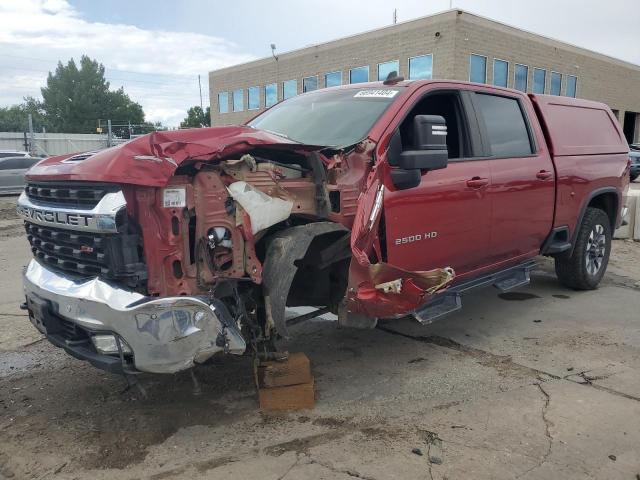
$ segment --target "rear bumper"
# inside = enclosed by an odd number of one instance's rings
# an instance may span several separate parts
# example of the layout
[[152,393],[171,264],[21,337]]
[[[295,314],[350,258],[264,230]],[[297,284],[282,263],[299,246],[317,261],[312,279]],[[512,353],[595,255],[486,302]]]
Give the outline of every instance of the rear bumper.
[[[41,265],[38,261],[32,260],[24,271],[24,288],[31,321],[55,345],[62,348],[75,357],[88,361],[98,368],[113,372],[122,372],[126,369],[155,373],[172,373],[186,369],[220,352],[242,354],[247,346],[225,307],[218,301],[211,305],[202,297],[169,297],[165,298],[149,297],[110,284],[98,278],[79,281]],[[117,335],[129,345],[133,353],[123,365],[118,355],[98,354],[89,338],[96,333],[108,333]]]

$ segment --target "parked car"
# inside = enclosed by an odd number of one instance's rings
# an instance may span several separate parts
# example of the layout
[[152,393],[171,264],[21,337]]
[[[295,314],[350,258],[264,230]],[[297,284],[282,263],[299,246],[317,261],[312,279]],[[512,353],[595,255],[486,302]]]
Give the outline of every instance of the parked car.
[[13,157],[25,157],[30,156],[28,152],[24,151],[8,150],[0,150],[0,158]]
[[314,91],[280,102],[244,125],[153,133],[92,155],[48,158],[27,173],[28,185],[18,201],[18,212],[24,219],[34,256],[24,273],[25,306],[33,323],[52,343],[104,370],[127,374],[135,372],[173,373],[206,361],[215,354],[252,352],[260,356],[280,355],[278,339],[293,336],[291,325],[310,317],[286,318],[285,307],[308,305],[335,312],[342,326],[372,328],[380,318],[391,319],[409,315],[424,324],[460,308],[462,295],[470,289],[493,285],[504,292],[526,284],[538,254],[554,257],[559,282],[578,291],[597,288],[607,268],[613,230],[621,224],[629,182],[628,145],[610,109],[604,104],[567,97],[530,95],[514,90],[456,81],[406,81],[395,77],[383,83],[356,84]]
[[640,145],[636,144],[630,144],[630,155],[631,165],[630,174],[630,178],[632,182],[636,180],[640,175]]
[[31,167],[43,158],[39,158],[26,156],[18,156],[4,157],[0,156],[0,194],[15,194],[23,191],[25,184],[25,172]]

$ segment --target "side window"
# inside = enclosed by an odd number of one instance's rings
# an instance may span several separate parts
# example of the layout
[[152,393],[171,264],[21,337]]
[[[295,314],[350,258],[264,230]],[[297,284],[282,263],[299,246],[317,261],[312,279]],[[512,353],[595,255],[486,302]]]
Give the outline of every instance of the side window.
[[462,158],[471,156],[468,139],[468,132],[466,123],[459,94],[455,92],[440,92],[428,94],[418,101],[400,125],[400,132],[403,150],[410,149],[414,143],[413,140],[413,123],[415,115],[437,115],[441,116],[445,119],[447,127],[447,141],[448,155],[450,159]]
[[25,165],[25,161],[21,158],[7,158],[7,159],[0,161],[0,170],[5,170],[16,169],[27,168]]
[[492,156],[499,157],[514,157],[530,155],[533,151],[527,126],[523,112],[517,99],[487,94],[476,93],[475,97],[479,112],[484,121]]

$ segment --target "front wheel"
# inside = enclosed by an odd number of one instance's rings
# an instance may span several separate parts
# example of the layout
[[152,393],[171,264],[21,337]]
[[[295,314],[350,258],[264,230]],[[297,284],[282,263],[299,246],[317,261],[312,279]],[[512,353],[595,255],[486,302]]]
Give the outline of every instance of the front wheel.
[[637,179],[639,175],[637,174],[633,175],[630,176],[630,181],[633,182]]
[[606,270],[610,254],[612,234],[610,221],[608,215],[600,209],[589,207],[585,213],[576,240],[572,256],[558,256],[555,260],[555,270],[560,283],[570,288],[578,290],[588,290],[597,288]]

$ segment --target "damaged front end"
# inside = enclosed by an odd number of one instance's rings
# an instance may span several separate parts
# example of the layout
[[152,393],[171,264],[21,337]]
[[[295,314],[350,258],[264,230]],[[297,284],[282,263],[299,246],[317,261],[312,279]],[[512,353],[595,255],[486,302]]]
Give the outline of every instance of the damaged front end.
[[[373,157],[374,143],[368,138],[354,146],[339,150],[305,145],[247,127],[222,127],[181,132],[156,133],[76,161],[69,158],[47,159],[28,174],[30,184],[19,203],[35,256],[25,271],[25,292],[31,320],[54,344],[109,371],[171,373],[189,368],[217,354],[274,351],[276,338],[290,336],[285,313],[287,307],[315,306],[338,314],[341,325],[372,326],[376,319],[408,314],[450,283],[454,273],[447,268],[424,272],[409,272],[385,263],[381,235],[383,189]],[[77,185],[112,184],[123,202],[98,215],[109,230],[84,231],[81,225],[50,225],[47,220],[83,218],[94,214],[96,207],[58,205],[52,218],[45,209],[64,195],[77,195]],[[127,254],[100,250],[125,235]],[[126,279],[107,275],[115,258],[120,258],[116,272],[126,271]],[[38,203],[43,196],[50,195],[50,201]]]

